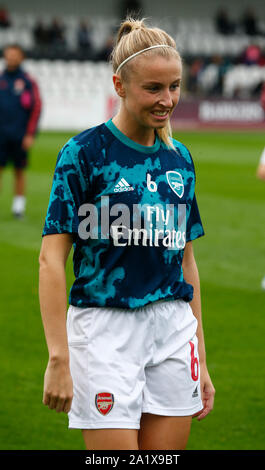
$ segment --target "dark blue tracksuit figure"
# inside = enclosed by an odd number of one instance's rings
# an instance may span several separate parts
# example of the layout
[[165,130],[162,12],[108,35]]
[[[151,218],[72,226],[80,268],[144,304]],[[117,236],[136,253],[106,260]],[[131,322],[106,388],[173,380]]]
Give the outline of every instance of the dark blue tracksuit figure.
[[13,215],[20,216],[24,213],[25,207],[25,180],[24,171],[27,166],[27,159],[28,151],[32,144],[37,131],[42,105],[38,86],[35,80],[20,67],[24,57],[23,53],[18,46],[9,46],[4,50],[4,55],[6,62],[6,69],[0,73],[0,177],[4,167],[11,161],[15,170],[15,191],[12,209]]

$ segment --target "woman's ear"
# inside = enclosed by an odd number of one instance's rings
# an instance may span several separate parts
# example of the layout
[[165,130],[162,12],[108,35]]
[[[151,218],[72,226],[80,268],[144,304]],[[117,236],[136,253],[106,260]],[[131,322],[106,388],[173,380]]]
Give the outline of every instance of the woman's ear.
[[125,98],[126,94],[125,95],[125,90],[120,76],[115,74],[113,76],[113,82],[115,90],[119,97],[124,98]]

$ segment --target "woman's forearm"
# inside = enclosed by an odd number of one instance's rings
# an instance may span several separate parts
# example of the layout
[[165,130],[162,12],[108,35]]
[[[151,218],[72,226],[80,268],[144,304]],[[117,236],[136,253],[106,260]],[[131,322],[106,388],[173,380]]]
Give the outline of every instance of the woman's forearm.
[[41,314],[49,355],[49,361],[63,361],[68,362],[69,360],[66,325],[67,299],[66,282],[65,269],[63,263],[59,262],[52,262],[44,259],[40,259],[39,280],[39,295]]
[[44,235],[39,260],[40,265],[39,272],[39,296],[41,313],[43,324],[49,355],[49,359],[44,377],[43,404],[56,411],[68,413],[71,407],[73,395],[73,385],[70,370],[69,353],[68,346],[66,325],[67,299],[66,280],[65,269],[67,258],[71,249],[72,243],[71,235],[68,234]]

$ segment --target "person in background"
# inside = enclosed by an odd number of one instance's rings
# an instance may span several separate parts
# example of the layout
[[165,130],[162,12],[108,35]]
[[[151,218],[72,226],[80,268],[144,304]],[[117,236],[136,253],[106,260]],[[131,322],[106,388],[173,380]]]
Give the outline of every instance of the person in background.
[[252,8],[247,8],[242,18],[241,25],[245,34],[249,36],[257,36],[261,35],[261,33],[258,26],[258,21],[254,11]]
[[249,44],[243,54],[242,58],[242,62],[246,65],[259,65],[261,64],[263,59],[263,55],[260,46],[257,44]]
[[65,32],[65,28],[62,22],[59,18],[54,18],[49,29],[49,39],[52,47],[57,48],[64,48],[66,45]]
[[[265,180],[265,146],[262,153],[257,170],[257,178],[264,180]],[[261,104],[265,112],[265,83],[264,81],[261,93]]]
[[221,8],[217,13],[215,17],[215,26],[216,30],[219,34],[226,35],[230,35],[235,33],[235,24],[229,19],[227,11],[225,9]]
[[91,29],[90,25],[88,26],[87,22],[83,20],[81,20],[77,31],[78,45],[80,49],[85,48],[91,47],[92,40],[91,39]]
[[77,30],[77,40],[79,51],[88,58],[92,57],[93,53],[92,34],[92,29],[91,25],[87,22],[83,20],[81,20],[79,24],[79,26]]
[[257,172],[257,177],[260,179],[265,180],[265,147],[264,149],[261,156],[258,167]]
[[48,47],[50,42],[50,36],[49,29],[45,25],[41,19],[39,19],[36,24],[33,30],[33,34],[36,46],[39,47],[43,48],[44,47]]
[[0,28],[6,28],[11,26],[11,21],[9,17],[9,14],[6,8],[2,6],[0,6]]
[[[257,178],[261,180],[265,181],[265,146],[262,153],[257,170]],[[261,97],[261,103],[264,110],[265,112],[265,81],[262,88]],[[261,282],[262,289],[264,290],[265,288],[265,276],[264,276]]]
[[10,44],[4,48],[4,56],[6,67],[4,71],[0,74],[0,183],[3,170],[7,164],[9,159],[13,162],[15,174],[14,197],[12,207],[12,212],[14,216],[19,217],[23,216],[26,204],[25,171],[28,161],[28,151],[32,147],[37,130],[42,105],[38,86],[35,80],[22,69],[21,65],[25,57],[23,49],[18,44]]
[[98,61],[108,61],[111,53],[113,49],[114,42],[114,38],[112,34],[110,34],[106,39],[106,40],[103,46],[97,54],[97,57],[96,57]]
[[200,74],[201,74],[204,69],[205,66],[204,59],[200,57],[197,57],[197,58],[193,60],[188,69],[187,80],[187,88],[188,92],[193,93],[195,94],[199,92],[199,86],[198,82]]

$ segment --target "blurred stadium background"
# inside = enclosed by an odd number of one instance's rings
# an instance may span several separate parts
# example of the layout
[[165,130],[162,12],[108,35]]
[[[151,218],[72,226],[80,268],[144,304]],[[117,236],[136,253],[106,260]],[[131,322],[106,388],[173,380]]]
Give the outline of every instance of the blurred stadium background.
[[[150,19],[150,23],[162,27],[175,38],[184,63],[184,75],[181,99],[172,119],[173,135],[188,146],[194,158],[197,175],[197,196],[206,235],[194,244],[201,280],[203,314],[209,371],[216,389],[215,410],[202,423],[193,423],[188,449],[264,449],[264,332],[265,294],[261,289],[261,280],[265,273],[265,183],[256,179],[256,169],[264,144],[265,117],[260,102],[260,91],[265,78],[265,8],[262,0],[205,1],[145,0],[141,2],[68,0],[25,1],[10,0],[0,8],[0,51],[7,44],[18,42],[28,54],[23,66],[39,84],[43,105],[39,133],[30,155],[30,163],[27,175],[28,197],[26,218],[14,221],[10,212],[12,192],[12,168],[5,171],[0,199],[0,249],[1,269],[0,323],[1,327],[0,360],[1,379],[0,396],[0,449],[84,449],[80,431],[67,430],[67,416],[53,412],[42,405],[43,376],[47,361],[47,351],[40,316],[38,300],[38,259],[42,231],[57,153],[67,140],[78,132],[109,119],[115,112],[117,100],[113,90],[110,66],[107,61],[115,32],[128,6]],[[73,278],[71,260],[67,266],[67,279],[69,288]],[[0,58],[0,71],[5,62]]]

